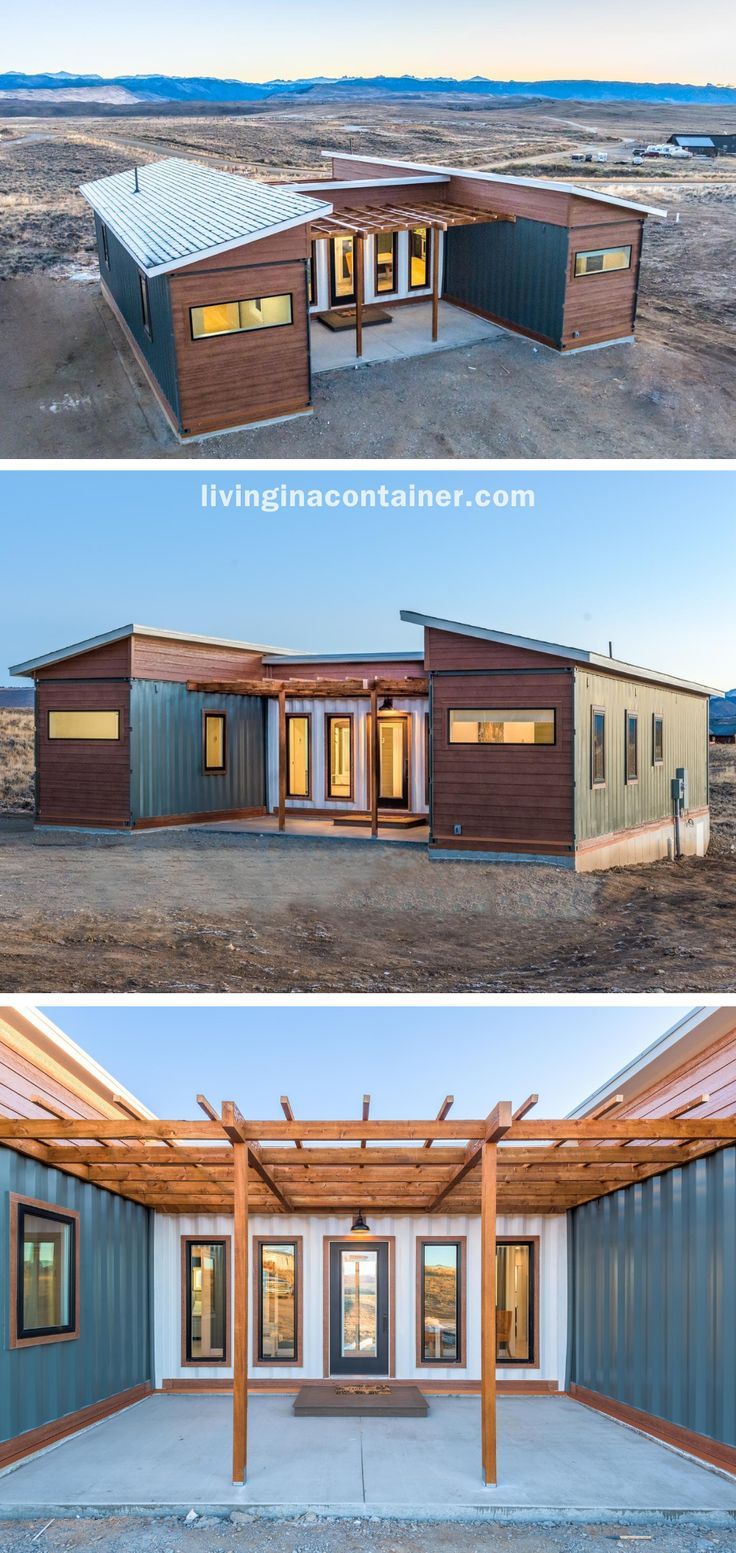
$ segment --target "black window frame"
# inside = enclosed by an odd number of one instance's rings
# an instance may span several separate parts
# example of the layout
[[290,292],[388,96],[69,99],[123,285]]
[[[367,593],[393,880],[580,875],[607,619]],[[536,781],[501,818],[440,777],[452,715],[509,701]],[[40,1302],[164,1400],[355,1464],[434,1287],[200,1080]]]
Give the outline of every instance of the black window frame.
[[[354,802],[355,788],[355,721],[353,713],[327,712],[324,719],[325,727],[325,771],[324,775],[325,789],[325,799],[333,802]],[[337,794],[332,791],[332,763],[331,758],[332,750],[331,735],[333,722],[348,724],[350,735],[350,784],[348,794]]]
[[312,239],[310,245],[310,256],[307,262],[308,266],[308,282],[307,286],[308,300],[308,308],[318,307],[318,290],[317,243],[317,239]]
[[[596,276],[622,274],[631,270],[633,259],[633,244],[620,243],[600,248],[575,251],[573,259],[573,279],[589,279]],[[587,270],[579,272],[577,267],[579,259],[584,259],[599,254],[603,255],[615,252],[628,252],[628,262],[611,269]]]
[[[204,709],[202,715],[202,751],[203,769],[206,775],[222,775],[226,773],[228,768],[227,755],[227,713],[216,709]],[[215,766],[208,763],[207,754],[207,724],[209,719],[219,719],[223,725],[222,743],[223,759],[222,765]]]
[[[375,297],[395,295],[399,291],[398,270],[398,230],[387,228],[380,232],[375,232],[373,245],[374,253],[374,293]],[[379,270],[378,239],[389,235],[392,240],[392,285],[388,288],[379,289]]]
[[[431,288],[432,280],[433,246],[436,239],[436,232],[431,226],[418,221],[408,232],[407,264],[408,268],[407,279],[407,291],[421,291]],[[422,230],[426,233],[426,272],[425,281],[420,284],[413,284],[411,277],[411,240],[412,232]]]
[[[626,709],[625,713],[624,744],[624,773],[626,785],[634,785],[639,781],[640,763],[639,740],[639,715],[638,711]],[[630,742],[629,738],[630,726],[633,722],[635,730],[634,748],[635,760],[635,770],[633,774],[630,772],[629,759]]]
[[[16,1264],[14,1272],[15,1282],[15,1343],[30,1343],[60,1338],[76,1337],[78,1333],[77,1269],[79,1256],[78,1220],[77,1215],[66,1211],[61,1207],[40,1205],[31,1200],[18,1199],[15,1204]],[[62,1223],[70,1229],[70,1253],[66,1270],[69,1319],[65,1324],[45,1327],[26,1327],[23,1320],[24,1306],[24,1223],[26,1216],[45,1218],[55,1223]]]
[[[270,333],[286,328],[294,327],[294,294],[291,290],[286,292],[266,293],[256,297],[245,297],[206,301],[189,305],[189,322],[191,342],[196,345],[232,338],[241,334],[253,334]],[[213,306],[240,306],[240,302],[262,302],[277,297],[289,297],[289,319],[282,323],[243,327],[198,335],[194,333],[193,312]]]
[[[591,723],[590,727],[591,747],[590,783],[592,789],[603,788],[607,785],[607,742],[606,711],[604,707],[593,705],[591,709]],[[602,718],[602,775],[597,777],[595,754],[596,749],[595,732],[596,718]]]
[[528,1310],[529,1332],[529,1357],[498,1357],[498,1335],[496,1342],[496,1366],[516,1369],[536,1369],[540,1368],[539,1340],[541,1321],[539,1309],[541,1291],[538,1263],[541,1259],[541,1237],[521,1234],[508,1236],[498,1236],[496,1242],[496,1266],[494,1270],[494,1295],[496,1312],[499,1308],[497,1294],[497,1269],[498,1249],[507,1246],[526,1246],[529,1250],[529,1287],[528,1294],[529,1306]]
[[[356,306],[356,253],[356,234],[346,231],[342,233],[332,233],[328,240],[329,247],[330,307],[336,309],[343,307]],[[337,279],[335,258],[336,250],[336,242],[338,238],[350,238],[352,242],[353,274],[352,273],[353,285],[351,294],[338,295],[336,283]]]
[[[664,765],[664,715],[660,712],[652,712],[652,765],[655,767]],[[658,742],[657,730],[659,726],[659,740]],[[658,745],[659,741],[659,754],[657,753]]]
[[[302,1366],[302,1278],[303,1236],[272,1236],[257,1236],[256,1241],[256,1250],[254,1258],[255,1282],[255,1344],[254,1361],[257,1365],[270,1366],[289,1366],[298,1368]],[[294,1255],[294,1356],[274,1357],[263,1353],[263,1250],[267,1246],[281,1247],[292,1246]]]
[[[472,703],[466,706],[458,705],[447,708],[447,739],[448,747],[472,750],[508,750],[531,749],[540,750],[545,749],[549,750],[557,747],[557,707],[540,708],[536,705],[532,706],[515,705],[506,707],[484,708]],[[504,713],[543,710],[551,710],[554,730],[554,740],[541,743],[525,743],[521,741],[505,741],[498,743],[472,742],[453,739],[451,735],[452,714],[464,711],[489,711],[494,710]]]
[[138,274],[142,321],[144,331],[149,339],[153,341],[153,331],[151,319],[150,298],[148,283],[148,278],[143,272],[139,270]]
[[[466,1236],[428,1236],[417,1237],[417,1255],[418,1265],[417,1288],[418,1311],[416,1364],[418,1368],[465,1368],[467,1364],[466,1343]],[[456,1249],[456,1280],[455,1303],[456,1341],[456,1357],[451,1359],[444,1355],[437,1358],[427,1357],[425,1345],[425,1254],[427,1247],[453,1245]]]

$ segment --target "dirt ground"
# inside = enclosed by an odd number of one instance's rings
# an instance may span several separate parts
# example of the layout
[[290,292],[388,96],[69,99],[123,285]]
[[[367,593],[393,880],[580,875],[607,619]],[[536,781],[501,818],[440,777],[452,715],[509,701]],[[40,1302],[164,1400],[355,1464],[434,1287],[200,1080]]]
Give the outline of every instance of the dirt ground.
[[[9,372],[0,388],[0,455],[6,457],[234,458],[730,457],[736,377],[736,301],[729,281],[736,228],[736,157],[682,164],[631,163],[633,141],[666,138],[673,128],[729,129],[736,110],[537,103],[502,107],[435,98],[417,103],[305,105],[248,115],[0,120],[0,286]],[[563,358],[518,336],[411,361],[317,376],[314,388],[315,414],[287,423],[214,438],[181,449],[166,424],[97,288],[91,214],[76,191],[81,181],[164,155],[192,156],[252,176],[316,176],[325,171],[321,148],[415,158],[418,144],[427,160],[572,180],[669,209],[668,221],[646,223],[637,344]],[[572,150],[606,149],[608,164],[570,164]],[[403,406],[401,417],[386,417],[388,395]]]

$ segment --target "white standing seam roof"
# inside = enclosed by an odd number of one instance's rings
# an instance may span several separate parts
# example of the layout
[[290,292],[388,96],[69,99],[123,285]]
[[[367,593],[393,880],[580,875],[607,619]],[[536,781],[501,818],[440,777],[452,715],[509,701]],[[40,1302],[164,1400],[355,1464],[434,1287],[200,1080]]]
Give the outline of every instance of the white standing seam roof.
[[590,650],[565,646],[487,628],[460,623],[407,610],[400,610],[400,617],[403,621],[446,632],[512,646],[574,661],[594,669],[600,668],[631,678],[653,682],[673,688],[706,696],[721,694],[710,687],[656,671],[640,667]]
[[103,222],[109,228],[147,276],[152,277],[330,214],[333,204],[306,196],[286,186],[273,186],[182,159],[170,158],[115,174],[80,186],[80,192]]
[[15,676],[32,675],[35,670],[92,651],[128,637],[142,636],[187,643],[221,647],[262,654],[276,654],[280,657],[288,658],[298,655],[291,649],[195,634],[135,624],[129,624],[94,637],[89,638],[10,667],[9,673]]
[[546,189],[601,203],[606,203],[642,214],[665,218],[668,213],[665,209],[647,206],[620,198],[597,190],[593,191],[574,184],[539,178],[515,177],[500,173],[492,173],[469,167],[445,167],[428,164],[418,164],[397,159],[353,154],[345,151],[322,151],[322,157],[355,162],[389,166],[419,173],[430,173],[441,174],[447,177],[468,177],[474,180],[513,186]]
[[694,146],[703,147],[714,147],[714,142],[711,137],[703,136],[679,135],[675,137],[676,142],[682,147]]

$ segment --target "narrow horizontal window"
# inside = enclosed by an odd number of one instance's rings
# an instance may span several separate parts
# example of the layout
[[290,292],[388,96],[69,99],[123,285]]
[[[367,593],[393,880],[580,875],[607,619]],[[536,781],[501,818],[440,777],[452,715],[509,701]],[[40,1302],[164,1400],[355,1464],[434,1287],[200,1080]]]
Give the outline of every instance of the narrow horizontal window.
[[443,1365],[462,1363],[462,1286],[464,1275],[461,1241],[418,1241],[420,1322],[419,1339],[419,1363]]
[[593,787],[605,785],[606,779],[606,754],[605,713],[604,709],[593,707],[591,715],[591,782]]
[[550,708],[486,709],[462,709],[450,709],[449,718],[449,741],[453,744],[512,745],[553,745],[555,741],[555,710]]
[[625,773],[627,783],[638,781],[638,714],[627,712],[625,718]]
[[229,1277],[227,1240],[184,1241],[186,1363],[226,1363],[228,1358],[228,1281]]
[[293,1240],[257,1242],[257,1342],[258,1360],[262,1363],[300,1363],[300,1356],[298,1350],[299,1242]]
[[629,269],[631,267],[632,249],[630,245],[619,247],[579,252],[575,254],[575,277]]
[[17,1263],[16,1270],[16,1337],[19,1342],[74,1335],[76,1331],[77,1218],[51,1208],[21,1201],[16,1206]]
[[664,763],[663,742],[663,716],[659,714],[653,714],[652,729],[652,759],[654,765],[660,765]]
[[535,1266],[535,1241],[497,1242],[496,1255],[496,1323],[497,1363],[508,1365],[535,1365],[535,1282],[537,1274]]
[[287,797],[310,797],[310,719],[308,715],[287,714]]
[[226,715],[222,713],[213,713],[209,712],[204,714],[204,767],[206,772],[223,772],[226,768]]
[[292,324],[292,298],[290,293],[257,298],[212,304],[190,308],[192,337],[196,339],[288,325]]
[[117,741],[120,736],[120,714],[118,710],[95,711],[73,710],[57,710],[48,712],[48,739],[53,740],[96,740]]

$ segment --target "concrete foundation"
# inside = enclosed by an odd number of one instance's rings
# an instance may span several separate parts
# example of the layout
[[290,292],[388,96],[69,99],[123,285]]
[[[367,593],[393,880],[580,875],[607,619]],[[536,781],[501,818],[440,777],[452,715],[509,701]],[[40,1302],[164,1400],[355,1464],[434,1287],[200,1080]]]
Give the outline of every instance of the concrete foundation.
[[[675,857],[677,848],[674,820],[668,819],[656,824],[602,838],[578,846],[575,858],[576,871],[583,872],[648,863]],[[688,857],[704,857],[707,853],[710,837],[710,814],[706,811],[684,817],[679,823],[679,854]]]

